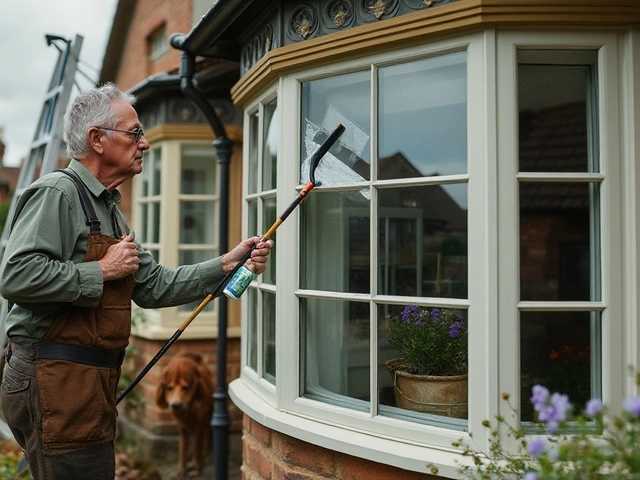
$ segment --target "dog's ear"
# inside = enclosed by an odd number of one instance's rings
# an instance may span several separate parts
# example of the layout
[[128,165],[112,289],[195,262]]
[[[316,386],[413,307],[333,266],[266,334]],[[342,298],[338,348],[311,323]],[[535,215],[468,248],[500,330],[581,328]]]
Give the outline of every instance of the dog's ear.
[[156,405],[162,408],[168,408],[168,403],[166,400],[166,384],[164,378],[158,385],[156,389],[155,399]]

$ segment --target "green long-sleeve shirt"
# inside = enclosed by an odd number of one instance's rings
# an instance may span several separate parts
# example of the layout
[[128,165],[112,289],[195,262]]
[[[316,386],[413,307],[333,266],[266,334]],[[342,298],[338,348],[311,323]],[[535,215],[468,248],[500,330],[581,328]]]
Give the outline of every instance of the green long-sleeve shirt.
[[[66,174],[55,172],[36,180],[21,196],[16,209],[16,220],[13,226],[0,271],[0,293],[6,299],[15,303],[7,318],[6,331],[9,338],[17,342],[33,341],[41,338],[63,304],[71,303],[78,306],[93,307],[98,306],[103,290],[103,277],[97,261],[84,262],[89,229],[75,185]],[[156,308],[179,305],[203,299],[224,276],[219,258],[172,269],[157,264],[151,255],[136,242],[139,253],[139,268],[135,275],[133,302],[144,308]],[[82,163],[72,159],[69,167],[78,174],[86,186],[100,223],[103,234],[117,236],[112,221],[113,208],[126,234],[130,228],[116,206],[121,197],[117,190],[109,192]]]

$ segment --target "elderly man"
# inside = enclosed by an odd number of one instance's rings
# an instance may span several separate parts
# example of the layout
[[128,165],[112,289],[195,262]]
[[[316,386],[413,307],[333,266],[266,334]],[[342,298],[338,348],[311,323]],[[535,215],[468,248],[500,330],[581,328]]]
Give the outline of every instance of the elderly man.
[[130,301],[146,308],[174,306],[200,300],[215,287],[253,245],[258,242],[249,262],[256,274],[264,272],[272,241],[261,242],[259,237],[247,239],[221,257],[196,264],[172,269],[161,266],[136,241],[117,205],[120,200],[119,185],[142,171],[143,154],[149,147],[134,107],[135,98],[110,84],[82,93],[72,102],[65,116],[65,134],[70,161],[69,168],[45,176],[33,183],[20,198],[0,274],[0,293],[13,305],[7,319],[8,346],[0,399],[5,418],[18,442],[25,451],[34,479],[114,479],[115,398],[121,366],[131,329]]

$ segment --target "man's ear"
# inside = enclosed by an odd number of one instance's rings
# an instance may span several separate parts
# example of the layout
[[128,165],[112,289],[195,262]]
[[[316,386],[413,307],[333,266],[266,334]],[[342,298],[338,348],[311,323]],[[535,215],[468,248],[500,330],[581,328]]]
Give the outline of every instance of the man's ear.
[[106,135],[102,130],[97,127],[91,127],[87,133],[87,137],[89,144],[94,151],[99,154],[103,154],[104,150],[103,140]]

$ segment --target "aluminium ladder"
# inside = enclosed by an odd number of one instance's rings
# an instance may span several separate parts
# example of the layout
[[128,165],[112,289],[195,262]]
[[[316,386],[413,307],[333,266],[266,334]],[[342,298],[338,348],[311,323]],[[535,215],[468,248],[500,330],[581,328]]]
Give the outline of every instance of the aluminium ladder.
[[[75,79],[83,37],[77,34],[73,42],[57,35],[45,35],[48,46],[54,45],[58,49],[59,54],[44,102],[28,157],[23,162],[4,228],[0,237],[0,265],[4,255],[15,213],[16,206],[20,197],[27,187],[36,179],[55,170],[58,164],[63,138],[63,121],[66,108],[70,98]],[[8,311],[8,302],[3,300],[0,312],[0,352],[6,346],[7,340],[5,329],[6,318]],[[64,47],[60,48],[55,42],[64,42]]]

